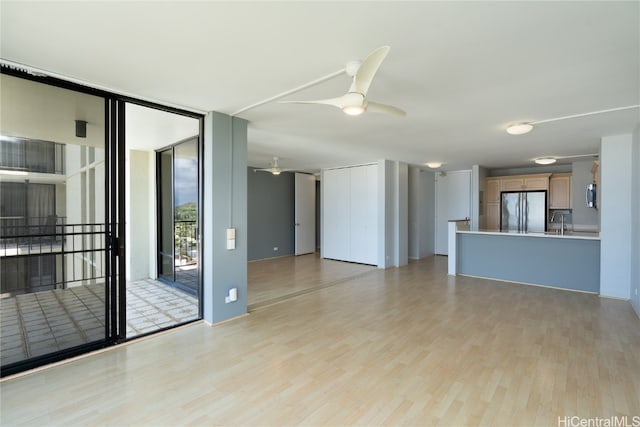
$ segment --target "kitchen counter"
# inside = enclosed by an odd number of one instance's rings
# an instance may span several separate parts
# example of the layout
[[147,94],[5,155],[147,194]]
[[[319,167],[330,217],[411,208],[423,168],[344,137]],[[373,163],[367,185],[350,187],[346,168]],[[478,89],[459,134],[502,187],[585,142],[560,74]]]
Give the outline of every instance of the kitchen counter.
[[529,237],[543,237],[569,239],[581,239],[600,240],[599,233],[595,232],[579,231],[566,231],[564,235],[559,234],[557,231],[541,232],[528,232],[500,231],[470,230],[465,230],[457,229],[456,233],[483,234],[506,236]]
[[449,274],[462,275],[581,291],[599,294],[600,284],[600,239],[598,233],[576,231],[563,235],[548,233],[528,233],[468,230],[451,226],[449,238]]

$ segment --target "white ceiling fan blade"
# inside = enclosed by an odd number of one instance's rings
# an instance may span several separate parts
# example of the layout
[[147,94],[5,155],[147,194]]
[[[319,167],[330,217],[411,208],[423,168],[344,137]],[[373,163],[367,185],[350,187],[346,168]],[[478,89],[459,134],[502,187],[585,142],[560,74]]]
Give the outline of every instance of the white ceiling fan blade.
[[382,46],[373,52],[363,61],[354,77],[350,92],[358,92],[365,96],[369,89],[371,83],[378,69],[390,50],[390,46]]
[[344,96],[335,98],[319,100],[305,101],[280,101],[280,103],[285,103],[306,104],[321,104],[334,106],[339,108],[343,108],[344,104]]
[[389,105],[379,103],[368,100],[366,110],[368,112],[376,112],[389,114],[403,117],[406,116],[406,112],[399,108]]

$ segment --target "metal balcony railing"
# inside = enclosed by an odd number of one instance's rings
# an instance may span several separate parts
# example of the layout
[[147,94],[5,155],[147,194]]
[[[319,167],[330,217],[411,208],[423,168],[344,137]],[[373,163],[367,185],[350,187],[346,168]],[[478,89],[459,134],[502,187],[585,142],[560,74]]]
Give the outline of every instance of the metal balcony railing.
[[197,232],[196,221],[186,220],[176,220],[174,223],[175,263],[176,267],[197,264]]
[[60,218],[55,221],[39,221],[32,218],[24,218],[22,224],[17,220],[10,225],[6,223],[7,218],[2,218],[3,223],[0,228],[0,285],[2,296],[6,296],[52,289],[64,289],[68,287],[94,283],[104,280],[106,248],[106,227],[105,223],[85,224],[64,224],[64,219]]

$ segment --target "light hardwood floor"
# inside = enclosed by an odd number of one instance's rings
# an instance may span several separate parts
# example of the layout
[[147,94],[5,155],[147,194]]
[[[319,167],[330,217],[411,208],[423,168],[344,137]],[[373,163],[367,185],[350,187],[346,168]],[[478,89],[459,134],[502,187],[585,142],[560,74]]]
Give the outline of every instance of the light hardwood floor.
[[248,307],[250,311],[282,300],[289,297],[303,294],[316,289],[333,285],[377,269],[377,267],[373,266],[325,259],[321,259],[318,253],[297,256],[289,256],[248,262]]
[[447,277],[446,257],[434,257],[398,269],[376,270],[353,279],[258,309],[247,316],[212,327],[198,324],[33,373],[1,382],[2,425],[259,425],[480,425],[501,426],[560,425],[557,417],[582,417],[640,416],[640,322],[628,302],[604,299],[594,295],[462,277]]

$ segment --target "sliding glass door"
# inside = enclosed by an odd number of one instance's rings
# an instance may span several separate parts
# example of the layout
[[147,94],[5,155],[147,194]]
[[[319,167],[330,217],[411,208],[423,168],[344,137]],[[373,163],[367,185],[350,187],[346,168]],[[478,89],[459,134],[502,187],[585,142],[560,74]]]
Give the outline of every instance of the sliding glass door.
[[162,151],[157,154],[158,172],[158,209],[159,213],[158,240],[159,275],[163,280],[181,290],[197,298],[199,294],[198,224],[198,169],[198,138],[190,138]]
[[28,369],[198,319],[201,315],[198,232],[200,165],[198,160],[203,118],[199,115],[144,103],[137,104],[112,94],[47,77],[38,77],[2,67],[0,77],[0,335],[0,363],[2,376]]
[[126,338],[132,338],[152,333],[200,318],[200,280],[198,232],[199,190],[199,152],[201,120],[196,117],[161,110],[127,102],[126,107],[127,175],[127,248],[127,269]]
[[117,189],[110,187],[110,154],[106,118],[107,108],[112,101],[107,98],[2,73],[1,78],[0,165],[0,319],[2,342],[0,354],[3,375],[14,372],[114,342],[117,337],[117,329],[110,314],[114,307],[116,287],[108,246],[114,228],[109,225],[107,209],[117,198]]

